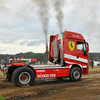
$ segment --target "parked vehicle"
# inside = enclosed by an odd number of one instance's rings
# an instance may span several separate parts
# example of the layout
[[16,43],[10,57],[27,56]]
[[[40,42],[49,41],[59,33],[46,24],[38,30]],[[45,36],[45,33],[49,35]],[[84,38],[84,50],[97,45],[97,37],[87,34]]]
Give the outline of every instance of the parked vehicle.
[[99,66],[100,66],[100,62],[96,65]]

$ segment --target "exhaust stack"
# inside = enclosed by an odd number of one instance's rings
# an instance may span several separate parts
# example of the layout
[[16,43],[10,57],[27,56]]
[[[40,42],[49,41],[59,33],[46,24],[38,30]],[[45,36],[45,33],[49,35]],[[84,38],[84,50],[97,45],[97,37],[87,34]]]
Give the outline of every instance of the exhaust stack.
[[63,53],[63,40],[61,32],[62,33],[61,31],[60,33],[61,45],[60,44],[61,52],[61,65],[63,65],[63,58],[64,60]]
[[48,62],[48,46],[47,37],[46,40],[46,65]]

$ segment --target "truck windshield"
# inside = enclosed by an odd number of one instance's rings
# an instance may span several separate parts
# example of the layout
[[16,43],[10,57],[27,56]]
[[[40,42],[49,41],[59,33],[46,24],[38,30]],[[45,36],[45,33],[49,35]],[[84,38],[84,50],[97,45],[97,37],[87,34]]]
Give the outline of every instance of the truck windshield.
[[77,42],[77,50],[83,51],[87,51],[86,50],[85,42]]

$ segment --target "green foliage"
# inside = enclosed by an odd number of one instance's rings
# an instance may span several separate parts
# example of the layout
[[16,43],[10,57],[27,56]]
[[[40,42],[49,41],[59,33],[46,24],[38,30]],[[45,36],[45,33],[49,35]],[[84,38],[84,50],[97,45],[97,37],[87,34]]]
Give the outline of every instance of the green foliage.
[[3,96],[2,97],[0,93],[0,100],[5,100]]
[[90,55],[90,60],[96,61],[100,61],[100,53],[89,53]]

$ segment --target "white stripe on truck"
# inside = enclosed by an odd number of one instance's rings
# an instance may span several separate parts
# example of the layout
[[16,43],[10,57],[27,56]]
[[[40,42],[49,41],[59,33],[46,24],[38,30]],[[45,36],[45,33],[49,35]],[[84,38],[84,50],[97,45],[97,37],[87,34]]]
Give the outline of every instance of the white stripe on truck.
[[64,54],[64,57],[70,59],[80,61],[86,63],[88,63],[88,60],[80,57],[78,58],[75,56],[67,54]]

